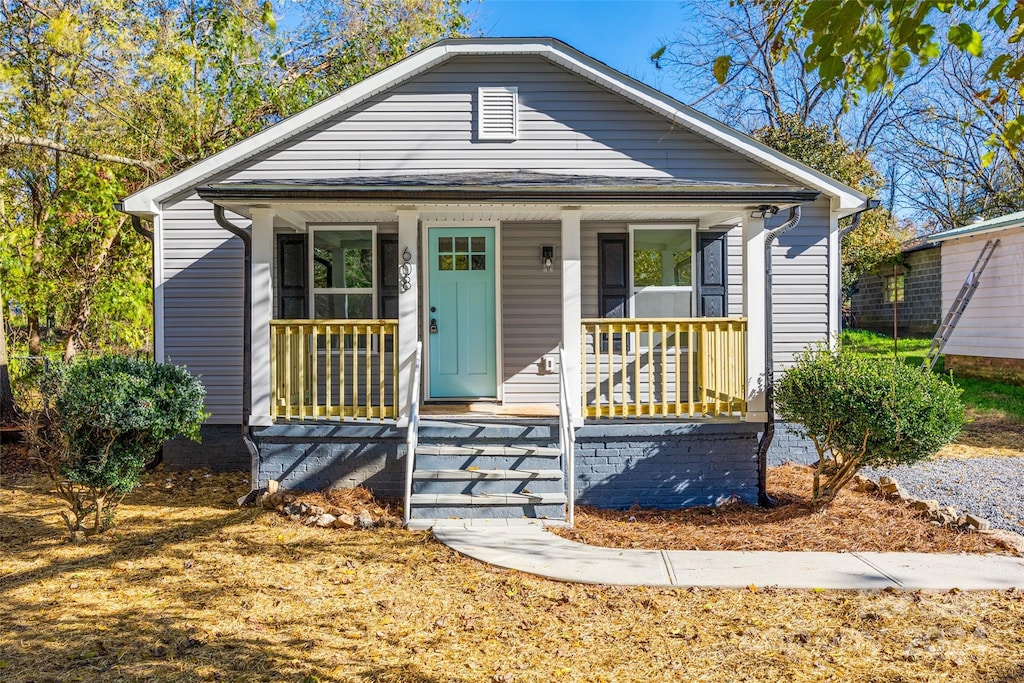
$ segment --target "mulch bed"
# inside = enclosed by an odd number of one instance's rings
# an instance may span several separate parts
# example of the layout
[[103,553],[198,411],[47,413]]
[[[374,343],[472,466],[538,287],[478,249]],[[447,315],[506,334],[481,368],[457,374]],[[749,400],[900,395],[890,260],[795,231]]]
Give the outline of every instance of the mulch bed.
[[880,494],[844,490],[827,510],[819,513],[812,510],[809,501],[812,484],[812,470],[806,466],[787,465],[768,469],[768,491],[780,505],[768,509],[733,503],[717,508],[692,508],[677,510],[632,509],[627,511],[602,510],[583,506],[576,509],[575,528],[556,531],[564,537],[589,544],[608,547],[686,550],[743,550],[924,552],[947,553],[1009,553],[998,541],[981,534],[961,532],[937,526],[907,504],[888,500]]

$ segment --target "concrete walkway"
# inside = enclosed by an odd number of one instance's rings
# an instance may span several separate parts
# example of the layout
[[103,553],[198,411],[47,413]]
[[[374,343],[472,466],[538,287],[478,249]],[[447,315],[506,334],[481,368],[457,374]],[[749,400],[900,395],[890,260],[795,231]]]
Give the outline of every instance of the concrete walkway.
[[994,555],[960,555],[912,553],[851,553],[742,551],[672,551],[615,549],[591,546],[564,539],[535,524],[503,524],[499,519],[434,525],[434,537],[460,553],[487,563],[567,582],[616,585],[741,588],[749,586],[807,589],[837,589],[872,590],[890,588],[905,590],[978,590],[1024,588],[1024,558]]

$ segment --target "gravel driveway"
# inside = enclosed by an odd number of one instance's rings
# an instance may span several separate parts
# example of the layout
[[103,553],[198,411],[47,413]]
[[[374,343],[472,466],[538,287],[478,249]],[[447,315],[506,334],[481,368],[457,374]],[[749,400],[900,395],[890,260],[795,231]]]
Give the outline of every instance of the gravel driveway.
[[863,468],[862,474],[876,480],[881,476],[889,476],[897,480],[908,493],[917,498],[937,500],[940,505],[951,505],[989,520],[992,526],[1024,534],[1024,457],[979,457],[970,459],[942,458],[910,465],[903,465],[891,468]]

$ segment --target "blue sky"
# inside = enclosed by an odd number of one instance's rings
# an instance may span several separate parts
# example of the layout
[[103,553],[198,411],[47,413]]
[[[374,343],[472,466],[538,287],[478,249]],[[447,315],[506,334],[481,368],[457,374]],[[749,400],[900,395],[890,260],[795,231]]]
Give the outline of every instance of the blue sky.
[[484,0],[467,4],[466,11],[472,18],[473,33],[488,36],[548,36],[557,38],[632,77],[675,97],[680,95],[671,75],[655,69],[649,60],[650,54],[665,40],[671,37],[684,19],[684,10],[679,0]]

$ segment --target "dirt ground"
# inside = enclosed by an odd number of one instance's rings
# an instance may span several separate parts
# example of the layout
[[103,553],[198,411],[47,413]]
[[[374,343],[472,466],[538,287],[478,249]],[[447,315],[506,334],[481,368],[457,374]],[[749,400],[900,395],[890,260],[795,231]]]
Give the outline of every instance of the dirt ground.
[[969,421],[957,439],[939,452],[938,457],[958,457],[962,458],[985,457],[1024,457],[1024,424],[1001,416],[968,410]]
[[390,528],[366,531],[321,530],[300,526],[275,513],[235,507],[235,499],[248,488],[244,474],[209,475],[195,472],[152,477],[123,503],[115,530],[81,545],[67,544],[46,481],[32,474],[6,478],[0,488],[0,674],[5,683],[41,681],[405,681],[421,683],[487,681],[1024,681],[1024,592],[937,593],[781,591],[754,585],[743,591],[623,588],[564,584],[487,566],[459,556],[422,533]]
[[786,465],[768,469],[768,490],[778,503],[777,507],[768,509],[739,504],[715,508],[694,508],[679,510],[601,510],[585,507],[577,508],[575,529],[557,531],[567,538],[595,545],[624,548],[650,548],[688,550],[767,550],[980,553],[991,552],[1008,553],[996,541],[981,534],[959,532],[933,525],[919,512],[902,503],[888,501],[881,494],[857,492],[848,487],[825,512],[814,512],[809,503],[812,481],[811,469],[805,466]]

